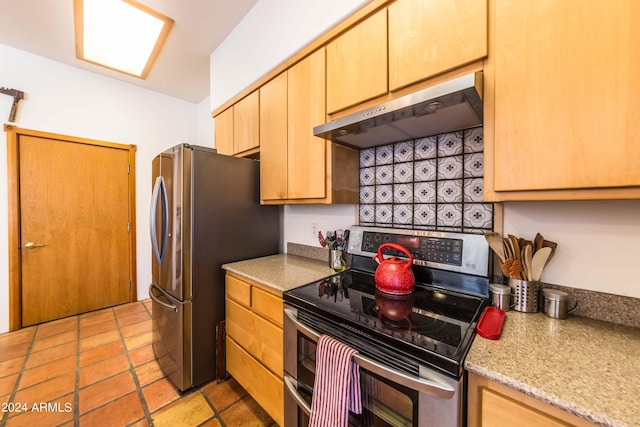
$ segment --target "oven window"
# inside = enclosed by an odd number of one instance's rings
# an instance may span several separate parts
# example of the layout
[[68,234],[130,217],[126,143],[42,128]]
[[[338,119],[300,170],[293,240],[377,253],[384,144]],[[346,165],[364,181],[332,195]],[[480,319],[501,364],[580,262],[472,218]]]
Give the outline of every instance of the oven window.
[[[364,369],[360,368],[360,379],[363,414],[350,413],[349,422],[351,426],[371,427],[386,426],[418,426],[418,392],[398,384],[389,381]],[[298,390],[310,405],[315,373],[316,351],[316,344],[302,334],[298,334]],[[308,425],[308,419],[301,410],[299,415],[301,427]]]

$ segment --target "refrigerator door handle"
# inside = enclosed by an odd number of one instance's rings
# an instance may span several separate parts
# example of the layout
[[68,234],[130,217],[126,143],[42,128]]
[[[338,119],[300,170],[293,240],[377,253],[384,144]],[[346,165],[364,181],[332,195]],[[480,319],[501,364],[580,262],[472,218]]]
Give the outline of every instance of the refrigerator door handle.
[[[168,221],[169,211],[167,197],[166,186],[162,176],[158,176],[155,181],[151,204],[150,215],[150,228],[151,242],[154,256],[158,265],[162,265],[163,260],[166,247],[166,243],[168,239]],[[156,230],[156,212],[159,199],[161,199],[162,209],[162,224],[161,249],[158,244],[158,238]]]
[[[163,302],[159,300],[157,296],[154,295],[153,291],[156,290],[162,291],[156,287],[152,284],[149,285],[149,289],[148,292],[151,299],[158,304],[163,307],[173,311],[177,313],[178,309],[175,305],[168,304]],[[164,292],[160,292],[161,295]]]

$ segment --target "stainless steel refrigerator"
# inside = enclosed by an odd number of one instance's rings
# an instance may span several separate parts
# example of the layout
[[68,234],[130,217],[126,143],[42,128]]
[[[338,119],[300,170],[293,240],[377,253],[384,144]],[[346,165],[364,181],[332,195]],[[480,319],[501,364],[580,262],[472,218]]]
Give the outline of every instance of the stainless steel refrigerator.
[[216,341],[216,328],[225,316],[225,293],[223,264],[278,253],[280,230],[279,212],[277,206],[260,206],[259,201],[259,163],[255,160],[219,155],[213,149],[182,144],[174,147],[156,156],[152,163],[153,189],[150,213],[150,229],[152,249],[152,283],[148,289],[151,298],[154,335],[153,349],[161,369],[181,392],[216,378],[216,353],[222,351]]

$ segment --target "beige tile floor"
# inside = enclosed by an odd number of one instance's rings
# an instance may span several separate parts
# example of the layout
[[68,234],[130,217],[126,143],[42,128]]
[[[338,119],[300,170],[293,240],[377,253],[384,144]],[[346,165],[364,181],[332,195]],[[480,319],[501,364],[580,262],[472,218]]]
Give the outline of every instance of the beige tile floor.
[[189,393],[181,395],[163,375],[153,355],[152,341],[151,302],[148,300],[122,305],[51,322],[0,335],[0,427],[27,426],[175,426],[237,426],[276,427],[275,423],[234,379],[221,382],[213,381]]

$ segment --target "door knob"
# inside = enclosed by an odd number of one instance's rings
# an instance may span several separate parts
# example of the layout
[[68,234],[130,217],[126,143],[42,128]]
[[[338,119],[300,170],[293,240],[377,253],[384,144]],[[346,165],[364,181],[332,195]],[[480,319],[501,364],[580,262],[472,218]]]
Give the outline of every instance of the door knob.
[[25,248],[30,249],[34,248],[41,247],[45,246],[45,244],[41,244],[32,242],[29,242],[24,245]]

